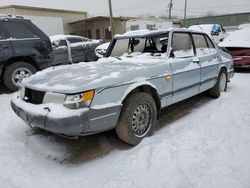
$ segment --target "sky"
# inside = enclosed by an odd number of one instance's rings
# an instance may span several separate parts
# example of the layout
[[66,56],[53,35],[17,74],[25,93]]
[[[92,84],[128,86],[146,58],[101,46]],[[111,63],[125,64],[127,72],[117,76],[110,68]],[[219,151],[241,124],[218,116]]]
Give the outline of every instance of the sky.
[[[89,16],[104,15],[108,15],[108,0],[49,0],[0,0],[0,6],[13,4],[30,6],[34,6],[52,8],[65,9],[85,11],[89,13]],[[187,0],[188,4],[187,9],[187,16],[201,16],[209,12],[210,13],[222,14],[229,13],[250,12],[250,1],[248,0]],[[168,15],[167,11],[170,0],[112,0],[113,11],[115,16],[134,16],[151,14],[156,16],[163,15]],[[173,0],[173,9],[172,14],[183,18],[183,14],[184,4],[185,0]]]

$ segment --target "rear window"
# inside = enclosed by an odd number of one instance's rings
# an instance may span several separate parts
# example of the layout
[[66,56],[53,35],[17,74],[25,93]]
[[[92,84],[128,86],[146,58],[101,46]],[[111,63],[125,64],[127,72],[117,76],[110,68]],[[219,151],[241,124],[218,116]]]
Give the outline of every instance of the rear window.
[[81,38],[67,38],[70,43],[76,43],[83,42]]
[[210,38],[206,36],[206,39],[208,43],[209,48],[211,49],[215,49],[215,47]]
[[3,24],[12,38],[18,39],[29,38],[37,38],[36,34],[25,24],[20,22],[4,22]]

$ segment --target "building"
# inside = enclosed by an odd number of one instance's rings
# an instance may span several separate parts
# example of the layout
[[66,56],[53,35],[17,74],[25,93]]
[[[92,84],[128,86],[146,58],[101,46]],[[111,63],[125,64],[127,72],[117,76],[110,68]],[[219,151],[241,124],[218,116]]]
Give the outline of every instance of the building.
[[48,35],[63,34],[69,34],[73,32],[70,27],[70,23],[78,20],[85,19],[87,16],[87,12],[56,9],[44,8],[34,7],[24,6],[14,5],[10,5],[8,6],[4,6],[0,7],[0,14],[8,14],[22,16],[25,18],[29,19],[41,29]]
[[171,20],[157,19],[131,19],[126,22],[126,31],[141,30],[150,29],[148,30],[157,29],[165,29],[172,28],[173,26],[173,22]]
[[239,25],[243,24],[250,23],[250,12],[246,13],[244,13],[230,14],[224,15],[210,16],[194,18],[188,18],[186,21],[186,26],[188,27],[192,25],[201,24],[214,24],[214,23],[222,25],[225,29],[229,30],[233,30],[237,28],[238,28]]
[[[74,32],[71,34],[86,36],[93,39],[103,39],[106,41],[110,41],[112,38],[110,30],[110,21],[109,17],[105,16],[96,16],[98,17],[93,17],[77,21],[70,23],[71,28]],[[114,34],[122,34],[122,33],[126,32],[126,24],[127,18],[121,17],[113,17]]]

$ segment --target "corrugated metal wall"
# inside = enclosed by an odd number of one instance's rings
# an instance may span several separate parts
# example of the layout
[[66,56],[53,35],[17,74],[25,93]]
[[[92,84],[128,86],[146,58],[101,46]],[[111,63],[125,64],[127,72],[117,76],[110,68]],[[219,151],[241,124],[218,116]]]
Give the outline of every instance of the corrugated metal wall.
[[71,28],[70,27],[69,23],[72,22],[80,20],[85,19],[87,16],[85,12],[63,11],[65,10],[59,11],[55,11],[52,9],[44,9],[28,8],[22,8],[19,7],[15,8],[0,8],[0,14],[6,14],[21,15],[25,16],[25,15],[29,16],[46,17],[53,17],[62,18],[63,25],[64,31],[65,34],[69,34],[73,32]]

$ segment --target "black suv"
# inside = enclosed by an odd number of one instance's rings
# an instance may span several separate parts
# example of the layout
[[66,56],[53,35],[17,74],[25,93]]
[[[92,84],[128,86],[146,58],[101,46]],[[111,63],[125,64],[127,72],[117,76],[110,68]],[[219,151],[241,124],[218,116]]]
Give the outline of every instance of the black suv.
[[6,87],[12,91],[17,91],[22,79],[28,77],[38,71],[51,66],[53,60],[52,55],[52,50],[51,43],[49,37],[30,21],[16,16],[0,16],[0,78],[3,82]]

